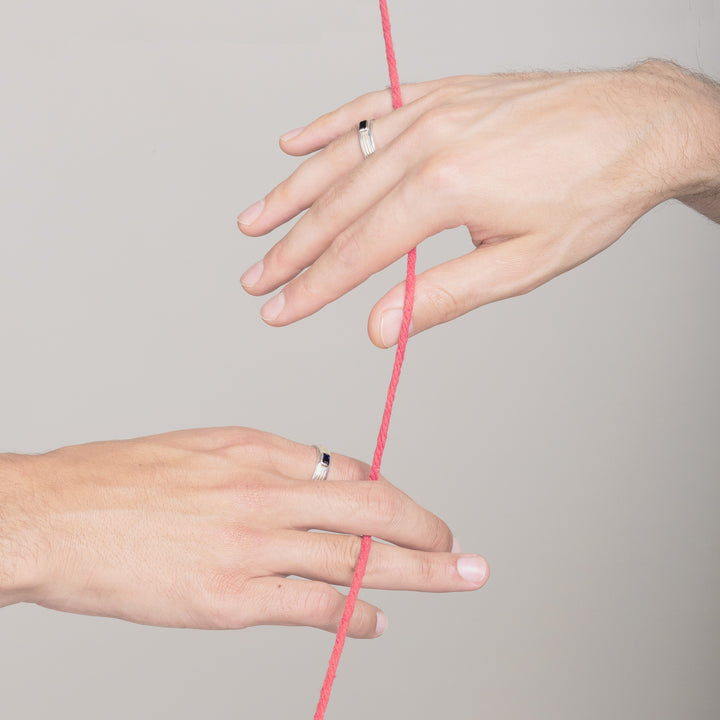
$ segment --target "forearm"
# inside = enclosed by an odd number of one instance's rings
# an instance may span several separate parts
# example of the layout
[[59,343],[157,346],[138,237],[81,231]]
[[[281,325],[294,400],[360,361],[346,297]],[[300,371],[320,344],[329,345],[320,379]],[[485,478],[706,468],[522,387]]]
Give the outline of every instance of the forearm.
[[29,506],[36,501],[37,494],[27,475],[25,457],[11,454],[0,454],[0,607],[31,599],[35,580],[32,568],[36,566],[40,550]]
[[[720,84],[703,75],[682,71],[682,79],[687,89],[686,104],[687,108],[686,133],[679,132],[673,140],[677,151],[686,162],[681,164],[680,172],[681,184],[675,197],[684,203],[716,222],[720,224]],[[669,63],[670,72],[676,72],[680,69]]]
[[715,222],[720,224],[720,188],[701,193],[677,198],[682,202],[706,216]]

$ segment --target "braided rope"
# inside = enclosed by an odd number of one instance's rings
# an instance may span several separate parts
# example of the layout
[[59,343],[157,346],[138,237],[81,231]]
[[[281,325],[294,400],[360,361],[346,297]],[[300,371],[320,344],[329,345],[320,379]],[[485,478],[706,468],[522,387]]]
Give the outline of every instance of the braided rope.
[[[386,443],[393,405],[405,355],[414,300],[416,251],[414,247],[408,254],[403,315],[391,378],[369,477],[369,481],[378,481],[381,463]],[[356,602],[366,569],[371,546],[371,536],[364,535],[349,592],[315,713],[314,720],[323,720]],[[386,0],[379,0],[386,54],[390,80],[393,110],[403,106]]]

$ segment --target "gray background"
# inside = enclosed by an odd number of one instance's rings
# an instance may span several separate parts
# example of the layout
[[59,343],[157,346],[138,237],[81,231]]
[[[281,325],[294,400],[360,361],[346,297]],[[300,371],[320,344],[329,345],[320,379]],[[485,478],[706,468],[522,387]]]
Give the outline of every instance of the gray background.
[[[277,135],[387,81],[376,2],[171,2],[165,0],[2,2],[0,23],[0,198],[2,351],[0,440],[5,451],[42,451],[69,443],[134,436],[179,428],[231,424],[254,426],[369,460],[393,357],[368,343],[364,323],[374,301],[404,274],[399,263],[314,317],[286,329],[270,329],[258,319],[259,301],[242,293],[237,278],[282,232],[263,239],[246,239],[235,229],[234,217],[298,164],[277,150]],[[367,592],[389,614],[390,630],[378,642],[349,642],[327,718],[715,718],[720,715],[719,420],[720,227],[675,202],[644,216],[610,251],[525,297],[490,306],[412,340],[383,468],[390,479],[447,520],[466,549],[484,553],[493,567],[490,583],[479,593],[451,596]],[[311,718],[333,637],[308,629],[256,628],[241,632],[169,631],[15,605],[0,611],[0,712],[6,718]],[[716,0],[563,0],[484,3],[390,0],[401,77],[408,82],[454,74],[617,66],[659,55],[720,77],[720,3]],[[472,248],[463,229],[425,243],[419,251],[421,268]]]

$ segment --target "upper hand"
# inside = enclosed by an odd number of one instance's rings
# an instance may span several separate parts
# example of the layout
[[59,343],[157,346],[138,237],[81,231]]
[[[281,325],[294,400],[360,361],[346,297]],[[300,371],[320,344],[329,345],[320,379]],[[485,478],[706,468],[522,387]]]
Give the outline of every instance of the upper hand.
[[[285,325],[312,314],[397,259],[426,238],[446,228],[467,225],[475,250],[418,275],[411,334],[458,316],[485,303],[525,293],[609,246],[641,215],[663,200],[720,186],[720,160],[702,149],[703,134],[717,133],[717,96],[711,101],[706,85],[670,63],[651,61],[628,70],[575,73],[543,73],[459,77],[403,86],[404,107],[392,112],[389,91],[370,93],[314,121],[300,132],[280,140],[284,151],[295,156],[321,150],[237,219],[241,230],[248,235],[263,235],[308,208],[304,216],[241,279],[247,292],[260,296],[287,284],[260,312],[270,325]],[[369,316],[369,336],[376,345],[388,346],[397,342],[404,289],[401,283],[379,300]],[[363,162],[356,130],[358,121],[374,117],[375,154]]]

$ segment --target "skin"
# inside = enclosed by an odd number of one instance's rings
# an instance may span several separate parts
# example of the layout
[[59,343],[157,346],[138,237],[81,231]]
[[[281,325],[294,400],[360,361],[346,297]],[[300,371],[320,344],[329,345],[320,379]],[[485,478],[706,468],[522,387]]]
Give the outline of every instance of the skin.
[[[244,428],[219,428],[176,432],[131,440],[95,443],[63,448],[43,455],[0,455],[0,606],[26,601],[62,611],[119,618],[145,624],[197,628],[242,628],[259,624],[304,625],[335,632],[340,621],[346,597],[330,585],[349,585],[363,532],[387,542],[373,542],[364,586],[375,588],[440,592],[476,590],[488,577],[487,563],[480,556],[461,553],[447,525],[383,479],[368,483],[369,466],[333,453],[327,482],[311,482],[316,460],[316,449],[269,434]],[[376,638],[386,627],[386,618],[377,608],[359,599],[350,626],[351,637]]]
[[[690,73],[669,62],[653,60],[628,69],[613,71],[454,77],[402,87],[405,106],[392,112],[389,91],[369,93],[281,138],[283,151],[299,156],[318,151],[260,201],[238,216],[239,230],[250,236],[262,236],[308,209],[287,233],[240,279],[248,294],[263,295],[285,287],[262,307],[261,315],[269,325],[284,326],[318,311],[400,257],[428,237],[448,228],[467,226],[474,248],[467,254],[418,274],[411,335],[452,319],[486,303],[524,294],[609,247],[642,215],[662,202],[675,197],[720,223],[720,88],[708,79]],[[397,342],[405,284],[399,284],[382,297],[369,314],[368,330],[372,343],[385,348]],[[363,161],[357,136],[358,121],[374,117],[375,154]]]

